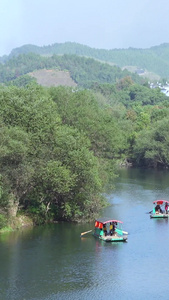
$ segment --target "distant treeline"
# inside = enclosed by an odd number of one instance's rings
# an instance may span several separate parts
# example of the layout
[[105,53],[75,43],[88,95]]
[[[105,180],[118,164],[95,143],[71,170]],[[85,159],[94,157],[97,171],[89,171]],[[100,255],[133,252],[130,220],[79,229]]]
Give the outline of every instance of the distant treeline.
[[157,46],[146,49],[137,49],[133,48],[123,49],[113,49],[109,50],[103,49],[97,49],[76,43],[67,42],[62,44],[60,43],[56,43],[52,45],[40,47],[33,45],[25,45],[21,47],[12,50],[10,55],[1,57],[0,61],[4,62],[10,59],[14,56],[17,56],[21,54],[25,54],[32,53],[39,54],[45,56],[50,56],[54,54],[58,55],[69,54],[74,54],[80,56],[90,57],[99,60],[115,64],[120,67],[131,66],[136,66],[139,68],[146,69],[158,75],[162,78],[169,79],[169,44],[167,43]]
[[[54,55],[49,57],[45,57],[38,54],[30,53],[28,54],[21,54],[18,56],[14,56],[9,60],[7,60],[4,64],[0,64],[0,82],[6,84],[11,84],[10,81],[15,85],[21,85],[26,84],[34,79],[25,77],[26,74],[35,70],[44,69],[52,69],[65,70],[69,71],[71,77],[76,83],[80,87],[86,88],[90,87],[91,83],[116,83],[120,79],[129,76],[137,83],[141,83],[145,82],[137,74],[131,73],[125,69],[123,72],[119,67],[110,65],[106,63],[102,63],[92,58],[88,58],[80,56],[74,55]],[[24,76],[23,79],[19,77]]]

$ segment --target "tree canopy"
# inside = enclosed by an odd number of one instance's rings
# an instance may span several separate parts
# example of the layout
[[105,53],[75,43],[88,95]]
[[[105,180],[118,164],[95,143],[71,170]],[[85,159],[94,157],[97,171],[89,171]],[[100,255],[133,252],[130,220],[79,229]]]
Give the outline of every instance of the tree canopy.
[[145,49],[137,49],[131,47],[127,49],[113,49],[109,50],[92,48],[87,46],[76,43],[67,42],[65,43],[56,43],[48,46],[44,46],[40,47],[35,45],[24,45],[20,47],[16,48],[12,50],[9,56],[4,56],[0,58],[0,61],[4,63],[14,57],[25,54],[33,53],[37,55],[46,56],[58,55],[59,56],[66,54],[71,55],[76,55],[95,59],[101,61],[116,65],[124,69],[127,66],[132,66],[136,69],[148,70],[149,72],[153,72],[158,75],[162,78],[169,78],[169,64],[168,60],[169,52],[169,43],[165,43],[160,45]]
[[37,224],[44,222],[59,220],[72,221],[88,220],[93,218],[105,204],[105,200],[102,195],[106,186],[117,176],[118,167],[125,163],[130,163],[134,166],[141,167],[169,167],[169,158],[168,153],[169,139],[168,135],[169,127],[169,109],[168,98],[157,90],[152,90],[146,86],[139,85],[128,76],[113,84],[107,83],[91,83],[90,88],[72,90],[72,88],[63,86],[47,88],[40,86],[33,81],[21,87],[11,85],[0,87],[0,103],[1,107],[0,118],[0,213],[6,215],[11,218],[22,212],[31,215]]

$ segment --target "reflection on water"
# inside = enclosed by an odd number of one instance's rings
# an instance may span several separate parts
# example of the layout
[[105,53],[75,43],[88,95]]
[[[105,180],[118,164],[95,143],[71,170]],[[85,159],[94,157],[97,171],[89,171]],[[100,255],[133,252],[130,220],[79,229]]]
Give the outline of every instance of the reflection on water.
[[73,299],[95,299],[99,300],[106,299],[168,299],[168,293],[169,289],[168,278],[169,234],[169,224],[168,219],[153,220],[148,213],[152,208],[152,202],[158,198],[169,199],[169,171],[162,171],[123,169],[116,181],[116,190],[107,195],[111,205],[102,212],[101,216],[122,220],[124,222],[123,229],[129,232],[128,243],[107,243],[100,241],[89,233],[80,238],[81,233],[93,228],[94,224],[68,224],[60,223],[26,230],[0,236],[0,300],[38,300]]

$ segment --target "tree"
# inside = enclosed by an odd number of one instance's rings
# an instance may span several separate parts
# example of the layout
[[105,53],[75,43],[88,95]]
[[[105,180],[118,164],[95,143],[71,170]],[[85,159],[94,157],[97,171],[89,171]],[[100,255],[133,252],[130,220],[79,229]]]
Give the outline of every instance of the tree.
[[[13,217],[15,217],[17,213],[19,205],[20,199],[26,192],[28,188],[30,178],[32,174],[31,168],[28,164],[27,158],[29,149],[30,139],[29,135],[20,128],[15,126],[15,128],[11,127],[9,128],[5,126],[1,126],[0,131],[0,164],[2,179],[2,183],[3,189],[6,193],[2,193],[1,198],[1,205],[4,206],[4,204],[7,206],[8,214]],[[8,193],[8,200],[5,194]]]
[[168,118],[165,118],[165,119],[157,122],[157,126],[153,127],[152,125],[152,128],[145,131],[145,130],[140,132],[136,140],[136,143],[134,147],[134,154],[133,156],[137,165],[141,166],[156,167],[168,167],[169,165],[169,156],[168,152],[169,142],[168,132],[169,128],[169,122]]
[[[87,124],[83,121],[77,129],[76,121],[72,126],[62,123],[59,114],[61,114],[60,107],[58,110],[58,103],[53,101],[48,91],[33,84],[25,89],[13,87],[0,89],[1,119],[1,139],[0,162],[1,172],[3,179],[3,193],[1,199],[1,205],[6,202],[10,216],[15,216],[20,209],[25,210],[33,215],[37,223],[55,219],[70,220],[78,220],[83,217],[88,218],[98,211],[103,203],[100,194],[104,183],[102,176],[103,172],[100,174],[101,167],[99,159],[93,153],[90,140],[85,133]],[[74,107],[69,104],[70,112],[74,112]],[[68,99],[72,97],[72,91],[68,92]],[[69,118],[75,117],[72,113]],[[77,117],[79,113],[79,109],[77,109]],[[64,117],[68,118],[67,113]]]

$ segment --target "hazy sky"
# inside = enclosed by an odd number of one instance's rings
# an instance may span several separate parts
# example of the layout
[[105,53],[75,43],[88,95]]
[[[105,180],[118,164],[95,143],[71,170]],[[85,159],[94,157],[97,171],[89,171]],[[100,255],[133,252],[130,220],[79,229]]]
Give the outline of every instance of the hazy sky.
[[92,47],[97,48],[109,49],[134,47],[137,48],[147,48],[169,42],[169,0],[74,0],[0,0],[0,56],[10,53],[12,49],[27,44],[32,44],[41,46],[55,44],[53,43],[75,42]]

